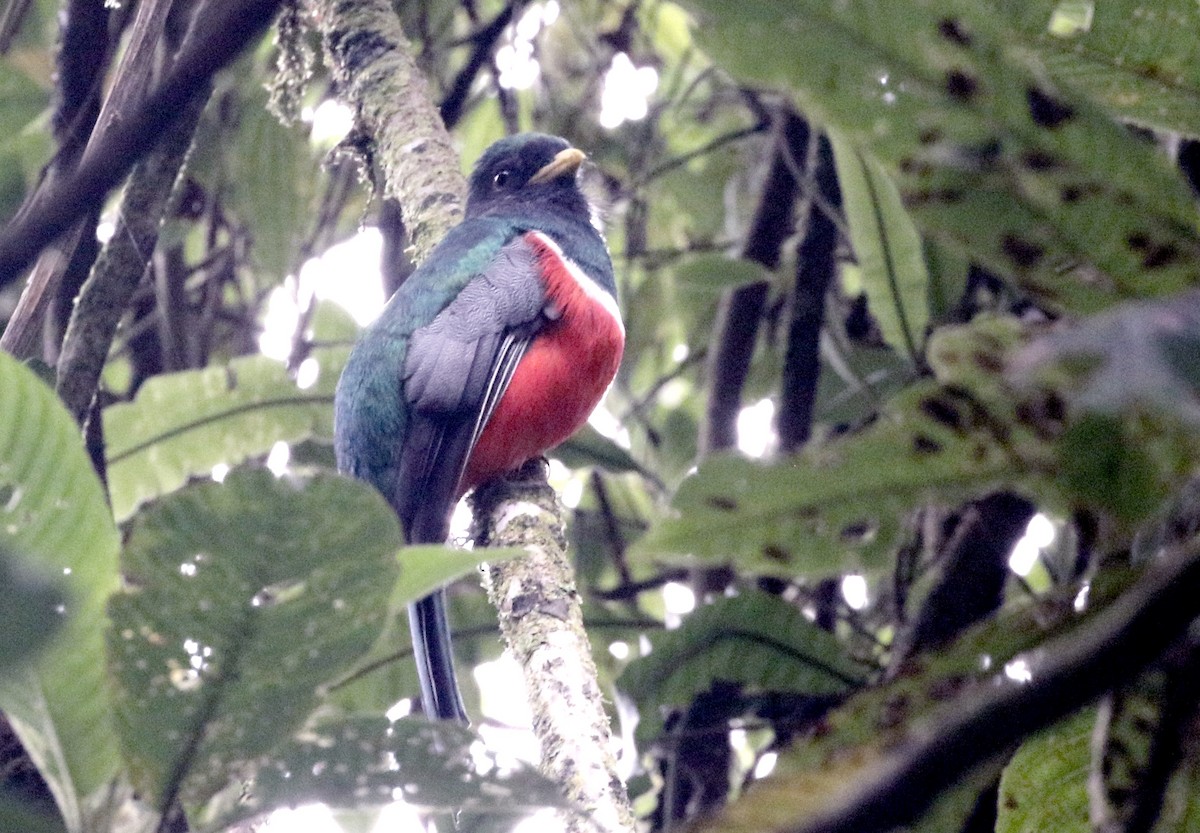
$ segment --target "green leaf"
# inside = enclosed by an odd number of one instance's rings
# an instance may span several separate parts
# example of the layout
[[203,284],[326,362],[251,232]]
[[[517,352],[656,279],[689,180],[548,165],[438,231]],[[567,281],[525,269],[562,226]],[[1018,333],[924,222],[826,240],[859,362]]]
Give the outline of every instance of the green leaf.
[[883,23],[878,4],[864,0],[801,0],[795,3],[754,0],[690,0],[697,13],[696,37],[723,67],[743,80],[789,88],[809,116],[838,130],[848,142],[873,153],[895,177],[905,205],[925,233],[969,254],[1048,304],[1080,312],[1093,311],[1119,298],[1167,294],[1196,283],[1199,248],[1192,195],[1162,154],[1115,123],[1101,107],[1052,84],[1024,38],[987,3],[959,0],[932,4],[919,0],[901,0],[889,6]]
[[[1013,658],[1040,647],[1046,640],[1084,625],[1134,583],[1136,571],[1107,569],[1096,574],[1089,597],[1089,610],[1080,617],[1065,605],[1053,612],[1030,602],[1001,613],[997,618],[973,627],[951,645],[907,664],[904,672],[882,685],[864,688],[823,717],[819,732],[782,752],[773,776],[754,784],[753,800],[735,802],[702,829],[709,833],[732,833],[736,831],[793,829],[843,803],[864,780],[872,780],[902,757],[910,740],[926,738],[936,730],[943,710],[951,712],[983,689],[994,687],[996,674]],[[924,829],[949,830],[958,828],[945,826]],[[1058,830],[1051,825],[1042,830]]]
[[0,790],[0,830],[11,831],[21,831],[21,833],[68,833],[62,819],[54,814],[53,808],[31,802],[21,798],[7,790]]
[[47,137],[39,130],[31,131],[41,135],[31,138],[29,126],[49,105],[50,93],[24,73],[5,62],[0,62],[0,124],[5,124],[5,131],[0,140],[0,216],[10,217],[24,197],[29,183],[23,157],[31,145],[38,144]]
[[0,62],[0,117],[12,132],[26,125],[50,105],[50,94],[26,74],[5,62]]
[[114,514],[119,522],[128,519],[140,504],[176,490],[191,477],[208,475],[217,464],[235,465],[267,453],[277,441],[293,443],[315,438],[332,438],[332,396],[349,348],[331,348],[314,351],[310,357],[318,362],[319,373],[313,386],[301,390],[282,364],[260,355],[235,359],[227,365],[156,376],[145,382],[133,402],[114,405],[104,410],[104,425],[107,442],[108,476]]
[[0,674],[9,671],[10,667],[26,660],[38,651],[62,623],[63,618],[58,609],[65,609],[65,597],[59,588],[45,576],[27,569],[11,557],[4,546],[0,544]]
[[915,384],[895,399],[871,427],[860,434],[807,449],[800,454],[768,465],[734,456],[714,456],[701,464],[697,473],[683,482],[672,503],[678,515],[660,522],[633,546],[645,553],[690,555],[704,560],[732,560],[741,569],[785,576],[826,574],[856,567],[879,567],[899,540],[906,511],[939,498],[960,502],[1029,474],[999,441],[992,420],[978,402],[954,389],[927,382]]
[[600,433],[590,425],[585,425],[570,438],[549,452],[550,456],[557,458],[570,468],[579,468],[587,466],[597,466],[611,473],[636,472],[649,477],[654,477],[632,457],[628,451]]
[[108,643],[121,739],[134,781],[153,806],[161,808],[180,790],[186,805],[197,806],[236,776],[238,763],[266,754],[291,735],[316,707],[322,687],[345,673],[372,647],[385,625],[398,568],[395,555],[402,543],[394,512],[370,486],[333,475],[319,475],[307,481],[277,479],[264,470],[236,470],[223,482],[194,485],[139,514],[130,529],[124,563],[128,587],[112,599]]
[[881,165],[835,132],[830,132],[830,139],[834,149],[837,173],[852,243],[870,308],[889,344],[904,351],[914,363],[919,359],[929,315],[929,277],[926,267],[922,242],[902,202],[896,186]]
[[1013,375],[1021,381],[1045,381],[1064,389],[1071,402],[1081,409],[1106,414],[1118,414],[1141,408],[1163,412],[1182,423],[1200,428],[1200,370],[1195,361],[1200,358],[1200,292],[1190,292],[1159,301],[1125,304],[1038,338],[1014,360]]
[[478,567],[483,562],[501,562],[524,555],[524,550],[517,548],[485,548],[466,550],[436,545],[407,546],[400,550],[399,561],[403,571],[393,596],[393,604],[406,604],[424,597],[434,590],[462,576]]
[[239,121],[232,142],[228,144],[228,167],[234,207],[239,216],[254,231],[252,255],[272,284],[302,265],[295,262],[298,244],[309,223],[310,210],[317,192],[316,160],[309,144],[305,128],[301,125],[285,126],[266,108],[267,93],[259,84],[241,88],[251,92],[240,103]]
[[1192,136],[1200,136],[1200,47],[1194,34],[1200,29],[1200,7],[1190,0],[1157,0],[1152,4],[1139,0],[1060,0],[1052,10],[1041,0],[1010,0],[1002,4],[1055,78],[1086,93],[1124,120]]
[[1007,766],[1001,778],[996,833],[1040,833],[1053,830],[1057,833],[1089,833],[1092,829],[1089,819],[1087,780],[1091,756],[1090,747],[1096,711],[1087,709],[1037,734],[1024,743]]
[[104,602],[118,583],[117,559],[119,540],[100,485],[85,451],[79,429],[53,393],[33,373],[6,354],[0,353],[0,512],[0,542],[28,562],[31,568],[61,578],[61,588],[66,592],[65,621],[48,647],[33,664],[0,677],[0,704],[36,765],[48,782],[69,829],[76,832],[84,827],[83,799],[107,783],[116,770],[117,750],[103,663]]
[[524,764],[511,768],[478,760],[493,757],[482,750],[482,743],[475,731],[448,722],[432,723],[417,719],[389,723],[384,717],[357,716],[321,723],[298,734],[258,764],[249,795],[205,823],[216,830],[279,807],[319,801],[337,807],[387,804],[400,797],[408,804],[425,811],[448,812],[468,811],[511,816],[546,807],[564,806],[556,786]]
[[618,680],[619,687],[636,700],[647,726],[638,731],[654,734],[661,726],[662,706],[683,706],[718,682],[733,682],[752,692],[789,692],[816,695],[842,694],[863,684],[867,670],[847,657],[842,643],[807,619],[798,607],[772,594],[750,592],[704,605],[686,618],[678,629],[649,634],[652,652],[630,662]]

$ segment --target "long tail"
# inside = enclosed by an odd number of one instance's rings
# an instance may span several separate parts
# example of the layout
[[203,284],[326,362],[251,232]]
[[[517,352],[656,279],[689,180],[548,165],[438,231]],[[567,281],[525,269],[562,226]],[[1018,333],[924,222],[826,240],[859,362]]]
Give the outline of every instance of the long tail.
[[464,724],[468,722],[454,668],[444,589],[440,589],[407,607],[415,659],[419,678],[424,712],[431,718],[457,721]]

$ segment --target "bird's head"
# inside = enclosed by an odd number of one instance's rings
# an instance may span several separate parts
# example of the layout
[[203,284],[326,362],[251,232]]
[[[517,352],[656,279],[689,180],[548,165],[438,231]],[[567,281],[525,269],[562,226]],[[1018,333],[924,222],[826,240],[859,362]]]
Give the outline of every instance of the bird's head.
[[585,155],[561,138],[539,133],[524,133],[502,139],[491,145],[478,160],[470,178],[467,217],[498,213],[520,213],[523,208],[534,208],[568,214],[586,221],[589,216],[589,203],[577,184],[576,174]]

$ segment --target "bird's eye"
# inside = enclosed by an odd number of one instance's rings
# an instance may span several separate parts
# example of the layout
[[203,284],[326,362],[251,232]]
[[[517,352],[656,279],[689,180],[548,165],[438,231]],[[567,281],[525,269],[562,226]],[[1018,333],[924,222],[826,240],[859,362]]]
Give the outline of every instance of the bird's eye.
[[496,174],[493,180],[493,183],[496,188],[503,188],[507,186],[509,182],[511,174],[506,170],[502,170]]

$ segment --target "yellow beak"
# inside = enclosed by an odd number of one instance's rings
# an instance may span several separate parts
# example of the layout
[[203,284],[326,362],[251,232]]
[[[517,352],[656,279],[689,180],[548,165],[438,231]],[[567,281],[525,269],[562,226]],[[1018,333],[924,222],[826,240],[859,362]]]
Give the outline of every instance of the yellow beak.
[[567,175],[573,175],[587,156],[581,151],[572,147],[561,151],[547,164],[540,169],[528,180],[528,184],[536,184],[549,181]]

